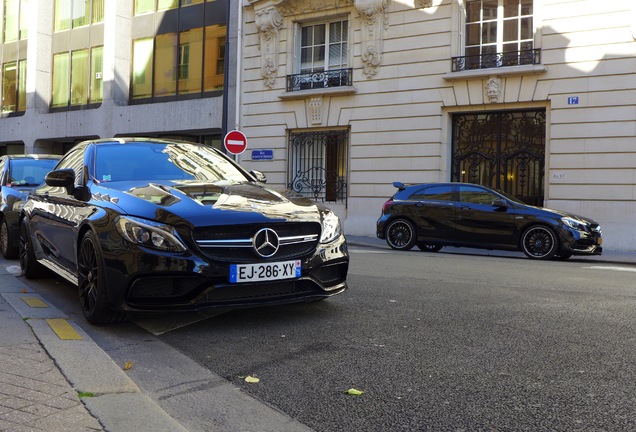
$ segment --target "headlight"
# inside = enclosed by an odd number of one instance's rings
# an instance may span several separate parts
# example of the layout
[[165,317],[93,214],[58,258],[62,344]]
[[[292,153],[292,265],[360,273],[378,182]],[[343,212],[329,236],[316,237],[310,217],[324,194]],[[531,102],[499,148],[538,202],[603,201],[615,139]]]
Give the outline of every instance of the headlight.
[[331,242],[341,235],[341,230],[340,221],[337,215],[331,211],[327,211],[323,216],[322,227],[322,233],[320,241],[322,243],[327,243]]
[[164,251],[177,252],[182,252],[187,249],[174,233],[174,228],[168,225],[158,223],[153,221],[127,216],[120,216],[115,225],[120,234],[128,241],[134,244]]
[[567,226],[573,229],[581,231],[588,231],[588,224],[582,221],[569,217],[564,217],[560,220]]

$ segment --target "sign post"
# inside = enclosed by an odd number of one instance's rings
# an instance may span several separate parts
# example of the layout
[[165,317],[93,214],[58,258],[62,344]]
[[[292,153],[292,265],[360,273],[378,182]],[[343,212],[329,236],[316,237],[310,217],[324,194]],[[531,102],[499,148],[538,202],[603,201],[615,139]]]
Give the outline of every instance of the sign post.
[[242,154],[246,150],[247,146],[247,139],[245,135],[241,131],[237,130],[232,130],[225,135],[224,140],[224,145],[227,151],[233,155],[237,155]]

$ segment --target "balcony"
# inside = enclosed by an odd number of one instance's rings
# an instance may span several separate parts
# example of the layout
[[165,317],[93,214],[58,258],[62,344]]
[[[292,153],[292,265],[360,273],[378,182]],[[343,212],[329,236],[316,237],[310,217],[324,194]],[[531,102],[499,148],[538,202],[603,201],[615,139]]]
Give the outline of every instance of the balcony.
[[297,74],[287,76],[287,81],[286,92],[295,92],[304,90],[323,89],[341,87],[352,86],[353,68],[339,69]]
[[487,69],[529,65],[537,65],[541,64],[541,49],[530,49],[532,50],[512,51],[508,51],[500,53],[490,53],[478,55],[452,57],[452,72],[459,72],[473,70]]

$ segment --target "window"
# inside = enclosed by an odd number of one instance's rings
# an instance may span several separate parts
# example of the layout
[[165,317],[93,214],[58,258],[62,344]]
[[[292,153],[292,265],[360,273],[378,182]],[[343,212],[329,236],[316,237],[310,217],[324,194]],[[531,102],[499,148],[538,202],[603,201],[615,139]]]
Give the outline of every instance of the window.
[[306,25],[301,27],[301,37],[300,48],[301,56],[300,73],[308,73],[333,69],[341,69],[347,67],[348,45],[348,21],[337,21],[329,23]]
[[133,42],[133,75],[132,98],[144,98],[152,96],[153,52],[154,42],[152,38],[146,38],[137,40]]
[[293,91],[351,85],[352,69],[348,68],[349,43],[348,38],[348,20],[339,20],[322,23],[315,23],[303,25],[299,27],[298,54],[300,61],[296,68],[299,73],[287,76],[287,91]]
[[179,77],[178,90],[179,94],[187,94],[201,92],[203,68],[202,66],[203,58],[203,28],[197,28],[180,33],[179,58]]
[[412,200],[423,201],[452,201],[452,191],[453,187],[446,185],[436,185],[423,188],[417,191],[408,198]]
[[103,61],[103,46],[75,51],[53,54],[53,79],[52,100],[51,107],[60,108],[71,106],[79,106],[101,102],[103,95],[102,67]]
[[91,73],[90,80],[90,92],[89,103],[97,103],[103,101],[103,47],[95,47],[91,49],[91,62],[90,69]]
[[93,0],[92,5],[92,23],[96,23],[103,22],[104,20],[104,0]]
[[198,94],[222,89],[224,78],[225,45],[226,25],[214,25],[203,28],[196,28],[176,33],[169,33],[158,35],[154,38],[144,38],[133,41],[132,99],[142,99],[156,97],[169,97]]
[[88,101],[88,50],[78,50],[71,53],[71,105],[85,105]]
[[29,14],[28,5],[30,0],[20,0],[19,25],[19,36],[20,40],[24,40],[28,38],[28,26]]
[[104,0],[55,0],[55,7],[54,12],[55,16],[54,29],[56,32],[84,26],[94,23],[103,22],[104,16]]
[[17,66],[16,62],[3,63],[2,70],[2,113],[16,112],[16,106],[18,75]]
[[289,188],[295,192],[318,201],[329,202],[345,202],[347,195],[347,165],[348,131],[343,130],[335,131],[292,132],[289,136],[290,157],[289,161],[290,165],[289,170],[290,177]]
[[205,27],[205,51],[204,56],[205,60],[204,71],[204,91],[211,91],[223,88],[224,76],[225,51],[226,35],[226,26],[222,25],[214,25]]
[[16,62],[8,62],[3,64],[0,73],[2,81],[2,87],[0,90],[1,100],[0,107],[2,113],[22,112],[26,111],[26,60],[21,60]]
[[177,33],[169,33],[156,36],[156,44],[154,64],[155,75],[154,78],[154,96],[163,96],[174,95],[176,92],[176,74],[175,74],[177,50]]
[[68,105],[69,93],[69,63],[70,53],[60,53],[53,56],[53,72],[52,107],[60,107]]
[[19,10],[20,4],[19,0],[4,0],[4,15],[3,32],[4,42],[10,42],[17,41],[18,39]]
[[499,197],[481,188],[473,186],[460,186],[459,190],[460,196],[460,201],[464,203],[480,204],[484,205],[491,206],[495,199],[498,199]]
[[533,0],[466,0],[466,33],[465,43],[466,69],[485,68],[535,63],[534,55],[533,4]]

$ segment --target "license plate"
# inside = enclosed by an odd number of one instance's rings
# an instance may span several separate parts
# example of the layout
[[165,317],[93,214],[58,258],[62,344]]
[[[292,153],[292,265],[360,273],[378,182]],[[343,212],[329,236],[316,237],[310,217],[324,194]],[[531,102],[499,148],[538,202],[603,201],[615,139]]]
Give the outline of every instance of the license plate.
[[252,282],[277,280],[297,278],[301,276],[301,260],[294,261],[278,262],[251,264],[234,264],[230,265],[230,275],[229,280],[231,283]]

